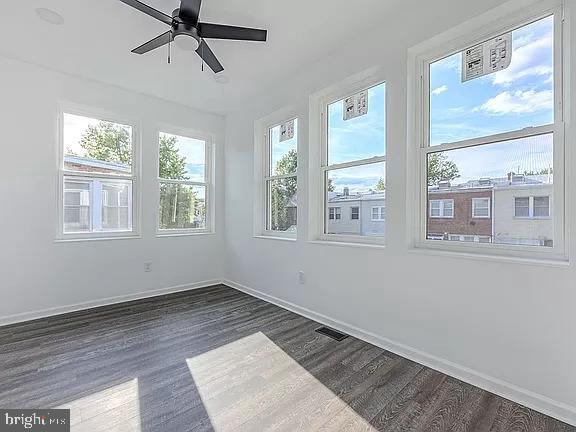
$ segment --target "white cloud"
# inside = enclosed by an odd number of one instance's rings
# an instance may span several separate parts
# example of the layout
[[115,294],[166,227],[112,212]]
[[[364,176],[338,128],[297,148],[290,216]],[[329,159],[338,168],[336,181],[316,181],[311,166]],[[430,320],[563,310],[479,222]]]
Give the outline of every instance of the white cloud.
[[553,46],[553,38],[551,34],[547,34],[515,49],[512,54],[512,61],[509,67],[492,75],[492,83],[495,85],[508,85],[522,78],[530,76],[543,76],[550,77],[553,72],[552,64],[547,63]]
[[439,95],[447,91],[448,89],[448,87],[446,85],[442,85],[442,86],[436,88],[431,91],[431,94],[434,95]]
[[541,110],[553,108],[553,92],[550,90],[540,91],[530,90],[528,91],[519,91],[513,92],[505,91],[490,99],[479,107],[480,110],[495,114],[526,113],[532,113]]

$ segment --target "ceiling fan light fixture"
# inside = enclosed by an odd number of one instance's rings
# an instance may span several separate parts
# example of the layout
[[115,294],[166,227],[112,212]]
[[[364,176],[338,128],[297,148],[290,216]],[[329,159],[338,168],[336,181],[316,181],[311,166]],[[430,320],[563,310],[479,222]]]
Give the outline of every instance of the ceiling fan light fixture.
[[174,42],[177,47],[185,51],[196,51],[199,46],[199,41],[192,36],[185,34],[178,34],[174,36]]

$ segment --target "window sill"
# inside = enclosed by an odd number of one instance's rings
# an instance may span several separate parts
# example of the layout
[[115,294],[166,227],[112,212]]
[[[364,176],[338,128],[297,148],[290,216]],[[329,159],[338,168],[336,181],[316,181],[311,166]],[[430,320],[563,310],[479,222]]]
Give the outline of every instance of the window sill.
[[527,265],[534,265],[559,268],[567,268],[571,265],[569,260],[555,257],[545,258],[535,258],[516,256],[508,256],[501,254],[493,254],[445,250],[424,246],[414,246],[408,249],[408,253],[412,254],[462,259],[466,259],[482,261],[486,261]]
[[132,235],[107,236],[91,237],[83,237],[77,238],[73,237],[67,238],[58,238],[54,240],[54,243],[68,243],[85,242],[100,241],[123,240],[127,240],[140,239],[143,237],[139,234]]
[[297,240],[296,236],[279,236],[263,234],[260,234],[252,236],[257,239],[276,240],[281,241],[296,242]]
[[318,245],[325,245],[343,247],[353,247],[371,249],[379,249],[381,250],[386,248],[386,245],[383,243],[371,243],[365,242],[367,243],[357,242],[350,242],[335,240],[330,240],[319,239],[315,240],[309,240],[308,243]]
[[180,237],[193,236],[212,235],[216,235],[215,231],[204,231],[206,230],[198,231],[176,231],[176,230],[172,232],[170,231],[163,232],[165,231],[157,231],[156,236],[157,238]]

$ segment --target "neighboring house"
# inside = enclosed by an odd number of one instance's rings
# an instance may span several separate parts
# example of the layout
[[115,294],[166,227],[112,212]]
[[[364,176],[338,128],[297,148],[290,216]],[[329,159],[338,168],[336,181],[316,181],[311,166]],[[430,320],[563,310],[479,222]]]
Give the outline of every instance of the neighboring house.
[[542,246],[553,246],[554,231],[553,216],[553,184],[548,182],[536,184],[527,179],[496,187],[494,191],[494,211],[497,216],[494,226],[494,238],[496,243]]
[[448,185],[443,185],[435,189],[430,187],[428,197],[427,228],[427,238],[432,239],[463,241],[490,242],[492,238],[492,189],[484,187],[452,188]]
[[[64,188],[64,232],[131,230],[130,226],[132,207],[132,187],[131,182],[114,179],[79,178],[65,177]],[[65,169],[78,172],[84,172],[125,175],[130,173],[130,167],[122,164],[105,162],[77,156],[65,156],[64,163]]]
[[372,191],[362,194],[358,193],[354,194],[350,194],[348,188],[344,188],[343,193],[330,192],[327,205],[327,233],[332,234],[364,235],[381,236],[385,236],[386,203],[384,191]]
[[509,173],[505,178],[483,178],[452,186],[449,182],[442,182],[438,185],[429,187],[428,192],[427,239],[442,240],[530,245],[553,246],[552,195],[553,186],[551,175],[534,175],[528,176]]

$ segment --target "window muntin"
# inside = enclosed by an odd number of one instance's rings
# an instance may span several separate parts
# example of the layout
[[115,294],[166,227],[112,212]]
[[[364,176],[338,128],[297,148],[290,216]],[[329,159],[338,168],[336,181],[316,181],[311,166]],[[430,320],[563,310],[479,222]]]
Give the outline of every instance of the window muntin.
[[472,198],[472,218],[490,218],[490,198]]
[[431,63],[429,69],[429,92],[430,114],[429,137],[430,145],[456,142],[554,123],[554,16],[549,16],[516,29],[512,31],[512,54],[510,67],[498,72],[465,82],[461,81],[462,51]]
[[437,200],[433,199],[429,200],[429,204],[430,210],[429,212],[430,218],[454,218],[454,199],[445,199]]
[[[565,258],[563,222],[564,202],[550,198],[550,217],[540,217],[530,223],[521,222],[535,212],[531,207],[516,205],[514,196],[563,196],[564,176],[560,166],[557,173],[553,162],[559,162],[564,152],[562,113],[561,69],[559,15],[551,13],[548,17],[536,20],[529,24],[521,26],[513,32],[513,61],[508,69],[470,81],[461,85],[477,85],[476,99],[483,98],[482,105],[494,98],[492,91],[504,93],[502,78],[495,75],[512,74],[517,78],[505,84],[521,92],[527,110],[502,98],[496,100],[503,103],[498,110],[494,110],[489,118],[491,129],[476,128],[475,123],[486,117],[477,109],[469,113],[470,121],[460,123],[468,135],[463,135],[455,121],[449,128],[447,121],[446,129],[454,132],[454,136],[438,138],[440,134],[432,126],[441,116],[429,111],[422,112],[426,128],[421,156],[425,158],[421,166],[426,168],[421,187],[422,195],[421,208],[425,208],[426,198],[432,191],[465,194],[472,191],[494,193],[490,216],[484,221],[477,219],[473,229],[461,235],[473,235],[484,243],[489,236],[491,245],[485,245],[482,250],[512,249],[521,256],[534,256]],[[444,59],[438,62],[424,63],[425,100],[424,109],[439,112],[439,99],[451,91],[450,84],[439,84],[431,75]],[[442,227],[430,228],[430,219],[421,218],[420,243],[430,246],[453,248],[439,241]],[[535,67],[518,68],[518,49],[530,40],[541,40],[537,44],[538,50],[524,50],[523,66],[529,64]],[[455,215],[462,215],[461,210],[470,217],[470,208],[456,199]],[[467,113],[463,104],[460,108],[444,106],[455,114]],[[540,92],[552,92],[542,102]],[[524,41],[517,37],[519,30],[524,31]],[[463,90],[451,101],[467,94]],[[543,201],[540,214],[547,214]],[[517,212],[528,216],[516,217]],[[539,67],[545,63],[552,67]],[[485,229],[491,230],[490,237]]]
[[62,198],[60,235],[64,238],[82,238],[99,237],[118,234],[133,233],[134,195],[135,168],[134,163],[133,127],[129,125],[63,112],[61,126],[61,138],[62,153],[60,176],[61,176]]
[[209,152],[207,139],[160,132],[158,141],[159,149],[159,195],[158,228],[159,233],[166,234],[204,231],[209,229],[208,223],[209,219],[207,214],[208,206],[209,177],[208,156]]
[[[345,97],[325,105],[326,130],[324,134],[324,159],[322,169],[325,219],[323,233],[326,239],[333,239],[336,234],[348,237],[383,237],[385,233],[384,219],[377,219],[378,224],[373,224],[371,207],[380,206],[385,207],[386,199],[386,117],[385,100],[386,86],[384,82],[370,87],[353,91]],[[365,91],[367,95],[367,113],[354,118],[344,120],[345,100],[349,97]],[[338,220],[330,209],[337,206],[348,208],[359,207],[358,219]]]
[[[298,119],[294,118],[268,128],[266,135],[266,162],[264,172],[265,202],[265,230],[276,233],[285,233],[293,236],[297,230],[297,186],[298,142]],[[286,135],[292,128],[293,136],[282,137],[283,131]]]

